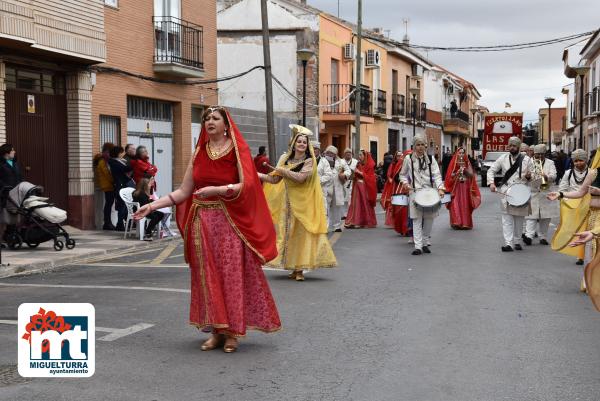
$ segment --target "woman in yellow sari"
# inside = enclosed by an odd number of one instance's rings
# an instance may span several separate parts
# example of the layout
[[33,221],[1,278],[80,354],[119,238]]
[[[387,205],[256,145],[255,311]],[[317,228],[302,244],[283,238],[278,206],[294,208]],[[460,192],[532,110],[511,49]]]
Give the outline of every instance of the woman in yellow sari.
[[269,175],[259,174],[260,179],[266,183],[264,189],[273,220],[276,226],[278,256],[266,266],[293,271],[288,277],[297,281],[304,281],[303,270],[337,266],[337,261],[327,237],[327,224],[320,181],[318,176],[313,148],[308,139],[313,133],[306,128],[298,125],[291,125],[292,135],[288,150],[279,160],[277,165]]
[[[548,195],[548,199],[553,200],[561,199],[560,216],[560,223],[552,239],[552,249],[570,256],[581,257],[583,244],[576,242],[577,232],[588,231],[593,230],[596,225],[600,224],[600,177],[598,173],[600,166],[600,152],[597,152],[590,166],[590,170],[578,191],[564,192],[552,192]],[[594,259],[596,255],[597,251],[596,241],[592,241],[591,254],[588,260]],[[581,283],[581,291],[586,291],[586,282],[585,276]]]

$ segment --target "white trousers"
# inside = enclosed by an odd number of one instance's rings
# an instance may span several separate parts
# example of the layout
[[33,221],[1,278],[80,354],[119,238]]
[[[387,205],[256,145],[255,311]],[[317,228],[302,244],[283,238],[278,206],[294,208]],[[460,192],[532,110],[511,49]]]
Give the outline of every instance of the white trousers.
[[424,218],[412,219],[414,244],[415,249],[422,249],[424,245],[428,245],[430,241],[434,218],[431,217]]
[[513,246],[515,244],[520,244],[523,232],[523,228],[524,216],[514,216],[509,214],[503,213],[502,218],[503,234],[505,245]]
[[531,219],[526,219],[526,236],[533,239],[535,235],[537,223],[539,222],[539,229],[538,233],[539,239],[547,239],[547,236],[551,219],[549,218],[542,219],[535,220]]
[[341,229],[342,225],[342,218],[344,214],[345,206],[344,205],[340,206],[336,205],[335,199],[330,199],[328,196],[327,200],[328,210],[328,226],[330,231],[338,229]]

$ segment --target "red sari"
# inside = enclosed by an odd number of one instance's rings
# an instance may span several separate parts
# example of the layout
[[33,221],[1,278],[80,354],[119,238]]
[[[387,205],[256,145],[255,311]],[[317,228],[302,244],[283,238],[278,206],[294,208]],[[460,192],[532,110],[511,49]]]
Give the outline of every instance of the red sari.
[[187,200],[177,206],[177,223],[184,239],[185,257],[190,266],[191,286],[190,323],[199,328],[210,329],[214,332],[231,336],[245,336],[247,328],[269,332],[278,331],[281,325],[276,306],[262,269],[262,264],[276,257],[277,253],[275,232],[261,185],[248,146],[228,114],[231,129],[233,145],[230,151],[214,160],[207,151],[208,136],[203,126],[194,156],[193,173],[195,191],[203,187],[242,183],[240,193],[234,198],[213,197],[204,199],[193,195]]
[[345,222],[345,226],[356,226],[372,228],[377,226],[377,222],[374,209],[376,205],[377,193],[375,170],[375,163],[369,152],[365,152],[365,158],[363,162],[358,163],[355,171],[351,198],[348,211]]
[[[395,231],[400,234],[404,236],[408,236],[412,235],[411,221],[409,217],[409,206],[391,205],[392,209],[393,225]],[[402,168],[403,163],[406,156],[412,153],[412,150],[406,150],[403,154],[399,162],[396,174],[399,174]],[[399,190],[398,193],[400,194],[409,195],[409,192],[406,190]]]
[[464,166],[462,180],[460,177],[459,148],[454,155],[450,163],[446,174],[445,183],[445,189],[451,192],[452,200],[446,206],[449,211],[451,227],[455,229],[473,229],[472,213],[481,203],[481,196],[471,164],[467,156],[463,154]]

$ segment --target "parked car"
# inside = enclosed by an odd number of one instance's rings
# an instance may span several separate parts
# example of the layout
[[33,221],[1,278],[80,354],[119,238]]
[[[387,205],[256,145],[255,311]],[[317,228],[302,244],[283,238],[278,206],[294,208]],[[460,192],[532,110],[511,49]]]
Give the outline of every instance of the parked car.
[[[496,160],[501,156],[508,152],[487,152],[486,156],[483,163],[481,170],[481,187],[488,187],[487,177],[487,173],[489,169]],[[496,185],[502,180],[503,176],[500,172],[495,175],[494,180]]]

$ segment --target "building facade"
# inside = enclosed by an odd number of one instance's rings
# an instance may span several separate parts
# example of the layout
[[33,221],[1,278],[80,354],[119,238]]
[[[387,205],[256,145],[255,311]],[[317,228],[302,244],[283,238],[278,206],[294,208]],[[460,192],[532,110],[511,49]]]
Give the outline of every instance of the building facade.
[[[216,2],[212,0],[156,0],[152,2],[142,0],[128,1],[106,0],[105,15],[107,58],[106,62],[97,66],[92,106],[93,151],[98,153],[103,143],[110,142],[124,146],[128,143],[147,146],[152,163],[158,167],[157,179],[157,191],[161,195],[171,192],[181,181],[199,135],[201,124],[200,117],[205,106],[218,103],[216,83],[201,84],[199,80],[215,80],[217,71],[216,30]],[[96,206],[97,216],[101,205],[100,200]]]
[[91,228],[94,188],[92,167],[93,139],[91,104],[94,79],[88,67],[105,61],[107,56],[104,14],[104,2],[100,0],[61,1],[57,0],[0,0],[0,46],[2,50],[0,58],[0,143],[12,143],[17,152],[17,157],[24,171],[24,179],[45,188],[45,193],[58,206],[68,211],[68,223],[81,228]]

